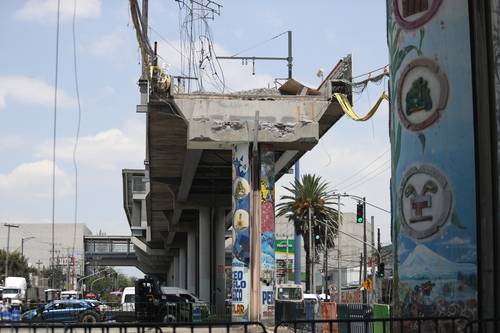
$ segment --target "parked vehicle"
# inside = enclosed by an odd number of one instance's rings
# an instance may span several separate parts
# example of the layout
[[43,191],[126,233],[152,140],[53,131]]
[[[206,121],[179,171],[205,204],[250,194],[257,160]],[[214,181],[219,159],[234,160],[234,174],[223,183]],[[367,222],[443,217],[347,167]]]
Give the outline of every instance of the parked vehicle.
[[12,306],[23,306],[26,302],[26,293],[27,285],[25,277],[7,277],[5,280],[5,286],[2,292],[2,298],[3,302],[9,301]]
[[27,311],[21,315],[21,320],[30,321],[46,321],[69,322],[78,322],[93,323],[105,320],[105,315],[98,306],[100,305],[86,300],[58,300],[41,307]]
[[302,285],[294,284],[288,283],[290,284],[283,284],[277,285],[276,291],[276,301],[292,302],[296,302],[300,303],[303,302],[304,297]]
[[75,290],[71,290],[67,291],[62,291],[60,294],[60,298],[61,300],[74,299],[82,299],[83,297],[82,293]]
[[127,287],[123,289],[121,301],[122,311],[135,311],[135,287]]
[[202,320],[210,315],[208,303],[202,301],[185,289],[174,287],[164,287],[158,288],[154,280],[150,278],[136,280],[135,293],[135,307],[136,319],[140,321],[160,321],[164,322],[183,321],[190,321],[195,320],[193,313],[196,313],[196,320]]
[[44,291],[45,297],[45,303],[48,303],[60,299],[60,295],[61,291],[60,289],[47,289]]

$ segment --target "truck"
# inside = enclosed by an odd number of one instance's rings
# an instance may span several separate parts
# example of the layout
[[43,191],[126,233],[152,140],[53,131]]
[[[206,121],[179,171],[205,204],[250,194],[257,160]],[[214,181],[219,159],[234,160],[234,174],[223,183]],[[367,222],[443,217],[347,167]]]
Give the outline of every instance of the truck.
[[5,282],[5,286],[3,290],[2,300],[4,304],[10,304],[13,306],[23,306],[26,302],[26,295],[27,285],[26,278],[22,277],[6,277]]
[[158,283],[148,276],[143,279],[137,279],[135,285],[135,302],[134,307],[136,320],[143,322],[186,322],[207,320],[210,316],[210,309],[207,302],[202,301],[185,289],[175,287],[159,286]]

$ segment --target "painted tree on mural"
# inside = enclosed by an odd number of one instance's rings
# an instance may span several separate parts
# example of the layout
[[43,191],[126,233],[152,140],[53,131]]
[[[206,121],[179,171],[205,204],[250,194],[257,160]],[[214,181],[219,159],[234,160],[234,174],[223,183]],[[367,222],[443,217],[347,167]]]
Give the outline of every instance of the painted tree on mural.
[[281,197],[281,202],[276,206],[277,210],[277,216],[286,216],[291,221],[293,221],[296,234],[302,235],[306,256],[306,286],[310,286],[310,261],[314,259],[310,250],[309,241],[309,210],[311,210],[311,230],[318,230],[321,237],[319,244],[315,246],[316,254],[320,253],[324,248],[325,240],[324,242],[325,229],[328,229],[328,238],[326,244],[329,248],[335,247],[335,239],[338,228],[338,211],[332,207],[336,204],[335,200],[336,196],[329,190],[329,184],[318,175],[304,174],[301,179],[297,180],[288,187],[282,187],[290,193]]

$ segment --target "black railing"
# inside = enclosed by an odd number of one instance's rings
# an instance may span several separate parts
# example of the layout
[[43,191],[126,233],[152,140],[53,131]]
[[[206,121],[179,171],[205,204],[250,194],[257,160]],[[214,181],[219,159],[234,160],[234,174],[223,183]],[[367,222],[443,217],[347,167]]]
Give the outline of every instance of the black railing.
[[175,333],[180,332],[185,333],[188,331],[192,333],[199,333],[203,332],[214,333],[229,333],[233,332],[250,333],[267,333],[266,327],[261,322],[228,322],[206,323],[109,323],[100,323],[88,324],[80,323],[74,324],[52,323],[25,323],[21,322],[13,323],[6,323],[0,322],[0,333],[19,333],[30,332],[57,333],[61,332],[68,333],[78,333],[82,332],[89,333],[108,333],[112,332],[127,333],[159,333],[170,332]]
[[388,318],[368,319],[364,318],[354,319],[318,320],[311,321],[309,320],[284,321],[277,324],[273,333],[307,332],[324,333],[462,333],[477,332],[477,330],[472,330],[471,321],[463,317],[427,317],[425,318]]

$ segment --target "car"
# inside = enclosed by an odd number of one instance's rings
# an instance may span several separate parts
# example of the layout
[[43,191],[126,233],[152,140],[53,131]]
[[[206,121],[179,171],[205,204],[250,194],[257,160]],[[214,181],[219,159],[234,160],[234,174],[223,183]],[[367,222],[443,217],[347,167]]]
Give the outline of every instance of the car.
[[101,310],[99,302],[86,300],[57,300],[36,309],[29,310],[23,313],[20,320],[27,321],[45,321],[68,322],[78,322],[93,323],[105,320],[105,315]]
[[127,287],[123,290],[121,302],[122,310],[123,311],[135,311],[135,287]]

